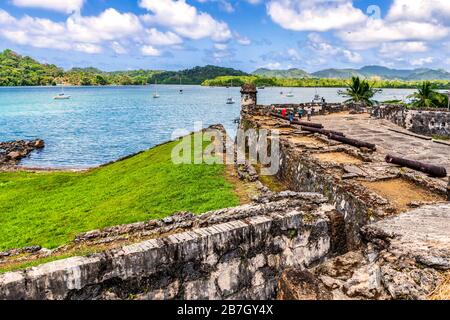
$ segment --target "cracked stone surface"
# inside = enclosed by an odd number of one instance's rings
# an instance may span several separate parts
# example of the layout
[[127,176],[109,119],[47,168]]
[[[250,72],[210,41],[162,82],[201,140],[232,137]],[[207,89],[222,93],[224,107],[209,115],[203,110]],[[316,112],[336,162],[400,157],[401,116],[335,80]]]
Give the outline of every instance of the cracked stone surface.
[[411,134],[411,133],[386,120],[372,118],[367,114],[361,114],[353,115],[342,113],[314,117],[314,121],[323,124],[326,129],[340,131],[350,138],[366,141],[377,145],[377,153],[384,156],[389,153],[411,159],[445,167],[450,174],[450,146],[436,143],[430,140],[426,140],[413,136],[400,133],[395,131],[400,131]]

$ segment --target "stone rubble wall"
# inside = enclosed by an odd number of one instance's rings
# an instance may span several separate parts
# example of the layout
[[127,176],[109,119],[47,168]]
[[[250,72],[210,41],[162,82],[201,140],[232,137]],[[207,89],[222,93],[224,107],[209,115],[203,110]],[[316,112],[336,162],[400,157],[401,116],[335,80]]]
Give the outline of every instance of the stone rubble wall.
[[446,273],[450,268],[450,203],[443,203],[423,207],[365,226],[362,230],[363,239],[368,243],[364,250],[350,252],[338,257],[330,259],[319,265],[307,270],[289,269],[284,272],[280,278],[278,294],[279,299],[297,300],[354,299],[380,299],[387,300],[392,299],[415,300],[429,299],[440,285],[446,281]]
[[450,112],[444,109],[440,109],[432,110],[433,109],[421,110],[409,109],[399,105],[381,105],[372,109],[371,114],[373,117],[385,119],[390,121],[397,125],[417,134],[430,136],[435,135],[450,137]]
[[295,152],[291,145],[287,143],[282,143],[280,147],[280,168],[277,175],[279,179],[287,183],[289,189],[296,191],[318,192],[324,195],[330,202],[336,206],[336,210],[340,213],[346,236],[346,248],[342,248],[341,252],[350,249],[354,249],[359,247],[361,243],[360,234],[359,232],[361,227],[369,223],[369,217],[368,212],[372,212],[371,208],[373,204],[377,199],[368,199],[364,194],[364,190],[358,190],[356,186],[350,183],[336,179],[313,161],[311,156]]
[[[0,299],[270,299],[276,296],[278,277],[285,268],[292,267],[303,269],[321,261],[330,253],[331,225],[328,216],[334,212],[334,207],[323,203],[323,196],[317,195],[321,204],[315,204],[311,201],[312,206],[310,211],[302,211],[306,200],[301,200],[302,196],[291,193],[292,198],[280,199],[276,202],[242,206],[240,213],[241,218],[200,228],[194,228],[190,230],[161,237],[85,257],[75,257],[49,263],[22,271],[12,272],[0,275]],[[231,208],[234,213],[240,208]],[[259,215],[252,215],[255,210]]]
[[35,150],[39,149],[44,148],[45,144],[43,140],[37,139],[38,140],[25,141],[27,140],[22,140],[6,142],[0,142],[0,166],[8,166],[15,165],[22,159],[26,157]]

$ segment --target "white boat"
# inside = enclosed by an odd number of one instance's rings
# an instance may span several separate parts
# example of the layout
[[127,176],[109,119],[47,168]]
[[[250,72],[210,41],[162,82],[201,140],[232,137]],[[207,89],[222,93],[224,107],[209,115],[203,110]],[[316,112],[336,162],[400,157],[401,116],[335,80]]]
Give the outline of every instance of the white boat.
[[235,100],[234,102],[233,98],[229,97],[230,98],[227,98],[226,104],[235,104]]
[[[229,96],[226,101],[226,104],[235,104],[235,102],[233,98],[231,97],[229,93],[228,93]],[[231,83],[231,88],[232,86],[232,81]],[[228,91],[229,92],[229,88]]]
[[318,93],[317,87],[315,90],[315,94],[313,99],[312,101],[313,103],[317,103],[322,102],[323,99]]
[[66,100],[71,98],[71,96],[70,95],[66,95],[64,92],[64,88],[65,87],[61,86],[61,93],[60,93],[52,98],[55,100]]
[[183,90],[181,86],[182,86],[181,77],[180,75],[180,86],[179,93],[182,94],[183,94]]
[[153,98],[160,98],[160,95],[158,94],[157,87],[157,80],[155,80],[155,90],[153,94]]
[[294,97],[294,93],[293,95],[292,91],[291,91],[287,93],[286,96],[287,97]]

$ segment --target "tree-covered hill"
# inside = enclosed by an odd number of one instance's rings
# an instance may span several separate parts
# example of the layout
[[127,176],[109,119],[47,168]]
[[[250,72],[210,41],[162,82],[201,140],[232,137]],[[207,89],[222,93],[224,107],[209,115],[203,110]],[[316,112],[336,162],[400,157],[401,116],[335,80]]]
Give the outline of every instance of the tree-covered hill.
[[197,67],[180,71],[168,71],[157,74],[154,75],[154,79],[158,81],[158,83],[163,84],[176,84],[180,83],[180,79],[183,84],[202,84],[205,80],[212,79],[222,76],[246,76],[246,73],[236,69],[219,67],[210,65],[203,67]]
[[11,50],[6,50],[0,53],[0,86],[23,86],[46,85],[51,85],[56,84],[55,80],[63,75],[64,71],[54,65],[42,64],[29,57],[23,56],[20,55]]
[[22,56],[10,50],[5,50],[0,56],[0,86],[24,86],[55,85],[59,84],[72,85],[140,85],[151,84],[156,81],[160,84],[176,84],[180,83],[180,78],[183,84],[199,84],[208,79],[212,79],[221,76],[244,76],[248,74],[238,70],[209,65],[202,67],[197,67],[180,71],[143,70],[121,71],[106,72],[93,67],[83,68],[76,68],[66,71],[53,65],[42,64],[29,57]]

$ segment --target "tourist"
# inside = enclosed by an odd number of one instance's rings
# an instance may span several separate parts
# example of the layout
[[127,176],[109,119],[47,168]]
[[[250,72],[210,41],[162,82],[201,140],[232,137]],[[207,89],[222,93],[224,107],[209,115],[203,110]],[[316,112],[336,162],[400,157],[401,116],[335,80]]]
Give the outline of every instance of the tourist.
[[310,121],[311,121],[312,111],[312,110],[310,107],[307,111],[307,120]]
[[298,109],[298,116],[300,120],[301,121],[305,110],[304,110],[303,106],[299,111]]
[[295,112],[291,111],[289,113],[289,121],[292,122],[294,121],[294,113]]
[[281,115],[284,117],[286,117],[287,112],[286,108],[283,108],[281,111]]

